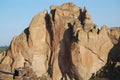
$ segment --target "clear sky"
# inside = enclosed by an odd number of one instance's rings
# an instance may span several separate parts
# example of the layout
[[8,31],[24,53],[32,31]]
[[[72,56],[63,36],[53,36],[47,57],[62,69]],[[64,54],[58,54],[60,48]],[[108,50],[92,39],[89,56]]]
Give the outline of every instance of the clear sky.
[[9,45],[13,37],[19,35],[25,28],[29,26],[31,20],[34,16],[40,12],[41,12],[45,9],[49,11],[50,9],[49,10],[50,5],[60,5],[67,2],[72,2],[78,6],[82,8],[83,8],[85,5],[88,10],[90,14],[92,17],[94,23],[95,23],[100,27],[105,24],[106,25],[109,27],[120,27],[120,0],[0,0],[0,46],[5,45]]

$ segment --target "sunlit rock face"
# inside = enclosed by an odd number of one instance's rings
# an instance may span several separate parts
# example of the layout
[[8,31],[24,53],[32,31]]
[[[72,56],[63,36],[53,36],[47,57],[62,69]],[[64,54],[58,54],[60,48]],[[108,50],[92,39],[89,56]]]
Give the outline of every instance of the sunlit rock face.
[[[56,6],[52,5],[50,8],[51,10],[49,14],[47,11],[45,11],[36,15],[32,20],[28,28],[27,28],[18,36],[14,37],[8,50],[5,56],[2,60],[0,64],[0,70],[8,71],[13,73],[15,69],[22,67],[28,67],[32,68],[35,73],[40,80],[44,78],[46,80],[51,80],[49,79],[56,80],[87,80],[91,77],[93,73],[95,73],[104,66],[107,62],[108,55],[113,46],[118,43],[120,34],[119,29],[113,28],[110,29],[105,26],[102,27],[100,31],[97,26],[97,25],[92,22],[92,19],[86,8],[83,9],[77,6],[72,3],[67,3],[60,6]],[[7,68],[3,66],[7,65]]]

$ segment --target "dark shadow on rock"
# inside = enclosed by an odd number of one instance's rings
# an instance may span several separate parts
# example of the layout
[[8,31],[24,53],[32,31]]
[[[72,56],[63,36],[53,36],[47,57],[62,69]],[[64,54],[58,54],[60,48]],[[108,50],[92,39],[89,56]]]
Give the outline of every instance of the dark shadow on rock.
[[[46,28],[49,34],[50,38],[50,43],[51,44],[47,43],[51,50],[50,58],[48,63],[48,67],[49,66],[47,71],[51,78],[53,75],[52,76],[53,72],[53,60],[52,62],[53,54],[53,50],[52,49],[53,45],[52,47],[53,36],[52,27],[52,23],[50,19],[50,17],[47,13],[45,17],[46,23]],[[52,13],[52,12],[51,11],[51,13]]]
[[[118,43],[114,45],[112,49],[110,51],[108,55],[108,57],[106,65],[101,68],[96,74],[94,77],[95,78],[107,78],[109,80],[120,80],[120,37]],[[96,79],[92,79],[90,80],[94,80]]]
[[72,61],[71,52],[71,46],[74,40],[73,33],[73,26],[70,24],[68,24],[69,29],[68,27],[67,31],[66,29],[63,36],[63,38],[60,42],[60,49],[58,57],[58,62],[60,70],[61,70],[62,76],[61,80],[65,80],[63,79],[67,80],[67,75],[70,79],[71,80],[75,80],[73,79],[78,80],[82,80],[77,70]]
[[26,36],[27,40],[28,43],[28,41],[30,32],[29,31],[29,27],[25,29],[24,32]]

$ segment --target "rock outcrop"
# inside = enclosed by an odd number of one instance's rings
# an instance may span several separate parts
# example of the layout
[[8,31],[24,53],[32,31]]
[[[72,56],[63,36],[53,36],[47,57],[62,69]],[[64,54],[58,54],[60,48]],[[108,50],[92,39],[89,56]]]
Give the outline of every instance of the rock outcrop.
[[[38,78],[35,79],[46,80],[86,80],[90,79],[92,75],[97,73],[103,66],[105,66],[108,61],[108,59],[109,53],[114,46],[119,43],[120,30],[119,32],[120,29],[115,28],[111,28],[111,29],[104,26],[99,30],[96,24],[94,24],[91,17],[88,12],[86,8],[83,9],[74,5],[73,3],[67,3],[60,6],[52,6],[50,7],[51,11],[49,14],[47,11],[40,13],[33,18],[28,28],[27,28],[18,36],[14,37],[6,54],[3,60],[1,61],[0,66],[0,70],[8,72],[13,72],[13,74],[15,70],[19,68],[31,68]],[[14,75],[10,76],[14,78]],[[116,58],[116,56],[113,57]],[[112,56],[114,55],[113,53]]]

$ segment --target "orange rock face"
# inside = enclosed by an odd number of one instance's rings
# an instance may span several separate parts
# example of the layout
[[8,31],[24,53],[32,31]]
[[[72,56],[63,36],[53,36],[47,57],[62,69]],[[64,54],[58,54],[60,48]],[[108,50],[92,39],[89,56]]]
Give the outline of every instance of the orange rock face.
[[[51,11],[48,15],[47,11],[40,13],[34,17],[30,24],[28,28],[27,28],[19,35],[20,36],[14,37],[8,50],[5,57],[2,60],[0,64],[0,69],[3,70],[7,71],[14,72],[15,69],[22,67],[29,67],[33,69],[33,70],[40,79],[42,79],[42,77],[46,78],[46,80],[51,80],[49,79],[58,80],[87,80],[91,77],[93,73],[95,73],[106,64],[109,52],[114,45],[118,42],[119,33],[120,32],[115,29],[110,29],[104,26],[103,26],[101,30],[99,30],[97,26],[92,22],[92,19],[85,7],[83,10],[82,8],[78,7],[71,3],[67,3],[60,6],[51,6]],[[8,68],[4,69],[3,65],[8,65]],[[117,39],[113,38],[117,36]]]

